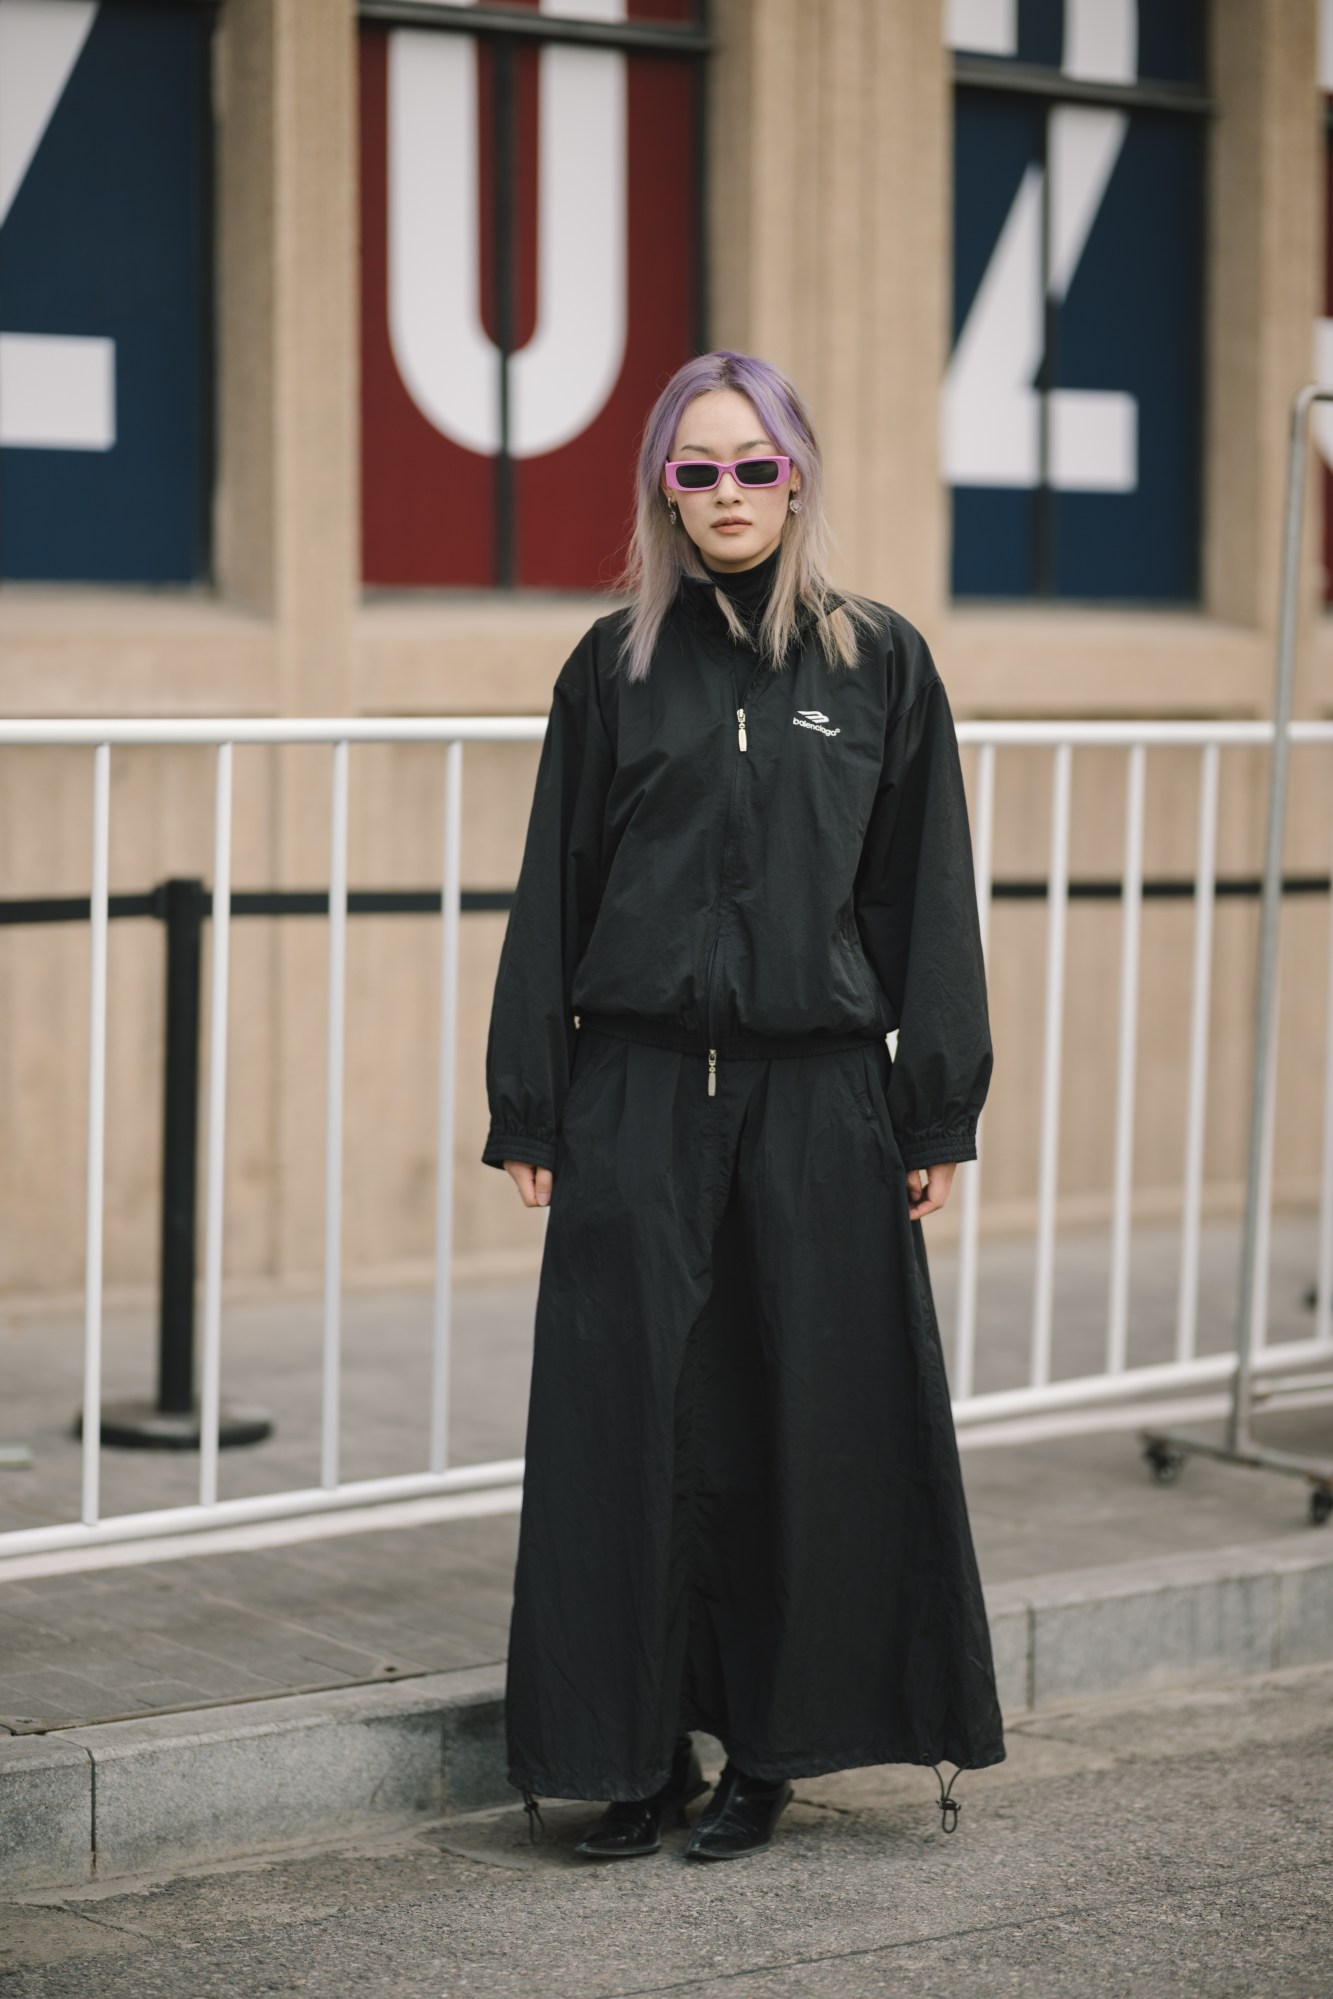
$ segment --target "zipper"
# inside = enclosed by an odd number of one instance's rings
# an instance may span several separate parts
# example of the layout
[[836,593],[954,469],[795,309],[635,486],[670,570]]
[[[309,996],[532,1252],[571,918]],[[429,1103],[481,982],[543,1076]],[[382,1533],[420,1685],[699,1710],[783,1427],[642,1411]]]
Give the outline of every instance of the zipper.
[[[706,975],[706,998],[707,1030],[711,1035],[713,1028],[712,984],[721,926],[721,890],[719,889],[718,911],[713,941],[711,946]],[[708,1052],[709,1063],[708,1072],[708,1095],[716,1095],[716,1068],[717,1052],[715,1047],[709,1047]],[[729,793],[727,816],[727,824],[730,819],[731,798]],[[725,831],[724,827],[724,853],[725,849]]]
[[[706,972],[706,997],[707,1031],[713,1033],[713,978],[722,921],[722,886],[720,881],[719,886],[716,924]],[[738,765],[733,761],[723,833],[722,860],[725,867],[727,839],[731,821]],[[716,1096],[717,1046],[709,1046],[708,1054],[707,1094],[711,1097]],[[748,752],[745,707],[736,705],[738,752]],[[736,689],[733,665],[729,664],[734,693]]]

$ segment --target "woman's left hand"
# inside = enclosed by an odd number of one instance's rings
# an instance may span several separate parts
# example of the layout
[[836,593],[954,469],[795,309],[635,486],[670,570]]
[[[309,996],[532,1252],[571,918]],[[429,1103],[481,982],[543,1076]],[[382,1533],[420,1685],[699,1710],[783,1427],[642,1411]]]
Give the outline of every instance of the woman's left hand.
[[942,1207],[946,1201],[956,1169],[956,1162],[909,1169],[907,1175],[909,1198],[909,1218],[915,1221]]

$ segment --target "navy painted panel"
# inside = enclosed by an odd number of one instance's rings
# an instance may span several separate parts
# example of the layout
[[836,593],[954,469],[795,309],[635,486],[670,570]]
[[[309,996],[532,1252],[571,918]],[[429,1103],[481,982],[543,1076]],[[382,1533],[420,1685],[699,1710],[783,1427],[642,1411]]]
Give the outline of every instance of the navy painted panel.
[[1193,122],[1143,114],[1134,118],[1060,317],[1055,379],[1059,387],[1127,390],[1138,402],[1138,487],[1132,494],[1059,493],[1055,497],[1055,587],[1058,595],[1081,598],[1108,596],[1170,601],[1195,599],[1198,589],[1201,416],[1200,132]]
[[953,560],[952,588],[955,596],[988,599],[1024,599],[1034,595],[1037,518],[1037,495],[1032,491],[961,487],[954,490],[952,505]]
[[107,337],[115,342],[116,441],[108,451],[8,446],[0,450],[0,575],[8,578],[180,584],[204,578],[208,567],[207,525],[211,459],[210,10],[120,3],[102,6],[0,234],[0,332]]
[[1007,93],[961,88],[956,94],[954,130],[954,187],[955,207],[952,340],[956,341],[971,307],[1026,169],[1042,159],[1045,106]]
[[[1045,106],[1003,93],[961,89],[956,93],[954,131],[954,256],[952,339],[955,343],[967,319],[1026,171],[1042,162]],[[1029,488],[955,487],[952,502],[952,591],[958,597],[1021,598],[1033,595],[1036,585],[1037,496]]]

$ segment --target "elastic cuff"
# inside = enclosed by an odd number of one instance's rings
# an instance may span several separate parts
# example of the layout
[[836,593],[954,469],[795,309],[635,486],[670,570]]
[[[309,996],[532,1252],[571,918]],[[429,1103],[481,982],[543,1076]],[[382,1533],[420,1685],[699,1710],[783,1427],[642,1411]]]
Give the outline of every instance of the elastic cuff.
[[506,1159],[554,1170],[556,1162],[556,1145],[554,1141],[515,1131],[506,1131],[493,1128],[488,1137],[481,1158],[483,1163],[503,1170]]
[[905,1135],[898,1135],[899,1150],[907,1171],[938,1164],[959,1163],[977,1159],[975,1127],[948,1133],[923,1135],[915,1139]]

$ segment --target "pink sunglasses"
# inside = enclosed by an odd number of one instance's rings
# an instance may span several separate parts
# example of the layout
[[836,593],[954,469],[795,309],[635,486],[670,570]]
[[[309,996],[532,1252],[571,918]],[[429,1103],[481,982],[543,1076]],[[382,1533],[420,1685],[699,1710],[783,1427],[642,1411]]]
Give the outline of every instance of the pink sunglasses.
[[667,486],[678,493],[710,490],[719,485],[723,472],[730,472],[739,486],[754,488],[782,485],[790,478],[792,460],[787,455],[748,456],[731,462],[715,461],[702,458],[665,462],[665,471]]

